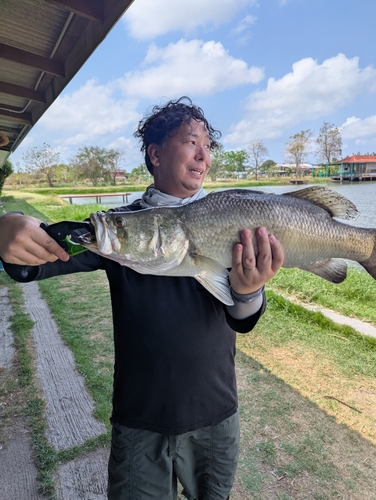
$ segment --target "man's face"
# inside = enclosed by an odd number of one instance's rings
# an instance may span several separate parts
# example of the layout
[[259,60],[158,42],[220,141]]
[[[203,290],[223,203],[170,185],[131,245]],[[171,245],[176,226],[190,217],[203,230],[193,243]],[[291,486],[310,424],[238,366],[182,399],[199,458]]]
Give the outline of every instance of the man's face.
[[154,168],[154,184],[156,188],[165,193],[176,197],[185,198],[189,197],[196,193],[200,188],[210,167],[211,162],[210,149],[210,140],[208,132],[205,126],[202,122],[198,122],[192,119],[189,123],[183,124],[177,129],[172,137],[167,137],[161,146],[154,144],[149,145],[148,150],[149,156]]

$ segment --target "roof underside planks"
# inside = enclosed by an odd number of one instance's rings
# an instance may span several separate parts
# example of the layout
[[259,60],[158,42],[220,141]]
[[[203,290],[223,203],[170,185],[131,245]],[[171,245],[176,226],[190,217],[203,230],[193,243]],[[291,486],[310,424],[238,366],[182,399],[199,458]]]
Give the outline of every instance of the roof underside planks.
[[55,100],[106,36],[114,25],[131,4],[133,0],[2,0],[0,19],[0,135],[0,169],[10,153],[14,151],[38,120]]

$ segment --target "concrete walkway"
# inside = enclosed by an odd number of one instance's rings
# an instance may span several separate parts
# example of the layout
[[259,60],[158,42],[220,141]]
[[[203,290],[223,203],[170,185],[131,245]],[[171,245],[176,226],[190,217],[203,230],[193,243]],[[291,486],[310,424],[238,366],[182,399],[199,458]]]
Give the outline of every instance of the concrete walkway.
[[346,325],[351,327],[362,334],[376,338],[376,327],[368,323],[361,321],[357,319],[344,316],[337,313],[329,309],[305,304],[303,306],[307,309],[312,311],[319,312],[336,323]]
[[336,323],[349,326],[361,334],[376,338],[376,327],[366,322],[353,318],[342,315],[322,306],[318,306],[304,303],[290,296],[282,294],[283,297],[293,303],[301,306],[308,310],[315,312],[320,312],[326,317]]
[[[46,303],[41,296],[37,282],[22,285],[25,302],[25,310],[35,323],[32,335],[37,371],[36,375],[41,394],[46,402],[47,437],[51,445],[58,451],[82,444],[88,439],[106,432],[105,426],[94,418],[93,413],[94,404],[85,386],[84,379],[77,371],[72,354],[62,340]],[[24,417],[16,417],[10,426],[1,431],[0,466],[0,500],[44,500],[37,490],[37,471],[32,459],[31,437]],[[58,500],[106,500],[107,464],[109,449],[100,449],[59,467],[55,477]],[[0,373],[3,378],[12,370],[15,353],[13,336],[10,327],[11,306],[6,288],[0,288]],[[332,320],[342,324],[347,324],[363,334],[376,337],[376,328],[364,322],[342,316],[330,310],[303,304],[299,304],[313,311],[319,311]]]
[[26,311],[34,322],[34,327],[32,333],[36,358],[36,376],[42,392],[43,397],[46,402],[47,436],[49,442],[57,451],[83,444],[87,439],[95,437],[106,432],[105,424],[99,422],[93,417],[94,403],[86,388],[83,377],[78,373],[73,356],[70,350],[63,342],[53,318],[45,301],[41,296],[37,282],[23,284]]

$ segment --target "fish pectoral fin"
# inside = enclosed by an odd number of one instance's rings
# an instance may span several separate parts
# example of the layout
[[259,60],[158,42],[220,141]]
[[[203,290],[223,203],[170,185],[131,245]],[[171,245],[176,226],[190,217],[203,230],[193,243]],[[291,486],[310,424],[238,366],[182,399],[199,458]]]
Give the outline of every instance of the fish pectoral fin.
[[311,267],[305,269],[305,270],[317,275],[322,278],[330,282],[338,284],[342,282],[346,279],[347,273],[347,265],[345,261],[337,259],[330,259],[325,261],[320,262]]
[[214,296],[219,300],[226,305],[234,305],[234,302],[231,296],[228,282],[227,278],[217,276],[205,273],[203,273],[196,276],[197,281]]
[[233,305],[234,302],[231,296],[228,278],[228,270],[218,262],[210,258],[194,254],[189,255],[194,261],[194,265],[200,268],[202,270],[194,276],[198,282],[214,296],[223,303],[227,305]]

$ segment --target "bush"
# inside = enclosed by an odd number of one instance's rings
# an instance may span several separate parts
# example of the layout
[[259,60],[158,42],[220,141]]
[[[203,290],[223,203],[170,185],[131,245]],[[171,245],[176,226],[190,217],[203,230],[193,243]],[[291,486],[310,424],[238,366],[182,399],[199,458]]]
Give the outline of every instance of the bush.
[[13,168],[11,162],[8,160],[7,159],[2,167],[0,167],[0,195],[1,197],[3,187],[4,185],[5,179],[13,173]]

